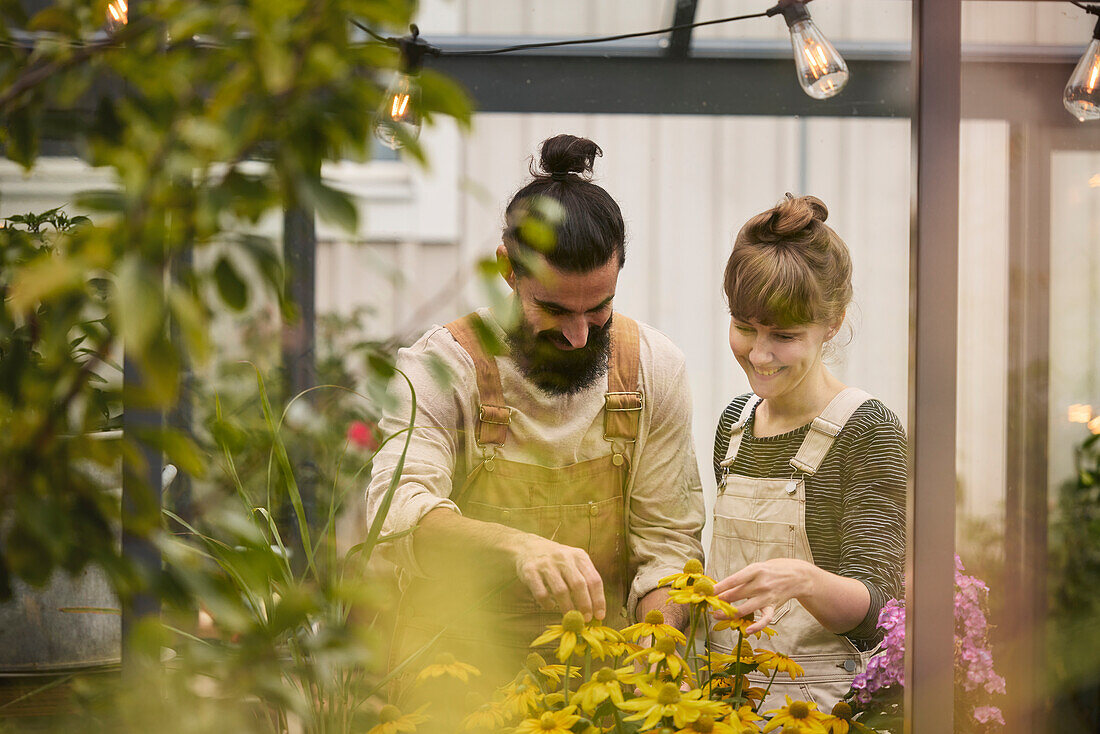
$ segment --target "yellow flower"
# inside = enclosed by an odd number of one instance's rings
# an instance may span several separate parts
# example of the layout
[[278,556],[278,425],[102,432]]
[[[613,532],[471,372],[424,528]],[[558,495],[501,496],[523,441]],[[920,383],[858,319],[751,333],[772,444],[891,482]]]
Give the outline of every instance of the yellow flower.
[[673,589],[681,589],[689,587],[695,583],[699,578],[707,578],[703,572],[704,570],[702,562],[697,559],[689,559],[685,564],[683,572],[678,574],[674,574],[663,578],[658,581],[658,587],[662,587],[670,583]]
[[664,661],[673,677],[679,678],[682,672],[688,670],[685,660],[677,654],[677,649],[675,640],[669,637],[656,640],[653,647],[640,650],[626,657],[624,662],[640,661],[645,663],[647,668]]
[[500,705],[492,703],[484,703],[476,708],[462,720],[461,725],[463,731],[473,731],[486,730],[495,732],[500,730],[509,718]]
[[816,710],[818,704],[801,701],[792,701],[791,696],[786,696],[787,706],[767,711],[767,715],[776,714],[763,729],[765,733],[781,727],[795,727],[800,731],[821,734],[825,734],[826,730],[822,722],[825,717],[822,713]]
[[748,616],[740,617],[736,607],[730,606],[734,613],[732,615],[723,610],[726,618],[717,620],[714,625],[713,630],[718,631],[726,629],[739,632],[745,636],[754,636],[758,638],[762,635],[766,634],[769,638],[776,634],[776,630],[769,627],[750,633],[745,630],[755,622],[754,617]]
[[542,698],[542,694],[537,686],[526,674],[523,679],[513,681],[501,689],[503,698],[501,706],[519,716],[527,716],[529,712],[537,708]]
[[851,718],[853,714],[850,704],[840,700],[832,709],[831,714],[825,717],[822,722],[826,730],[830,734],[848,734],[851,727]]
[[804,675],[804,670],[800,665],[784,654],[764,650],[760,650],[756,652],[755,658],[759,665],[758,669],[762,672],[767,672],[774,669],[780,672],[784,672],[788,674],[792,680],[799,676]]
[[632,667],[626,667],[615,669],[608,667],[603,667],[587,682],[581,685],[572,697],[571,703],[578,705],[585,713],[593,714],[600,704],[609,699],[617,704],[623,703],[622,684],[627,683],[632,683],[637,679]]
[[387,704],[380,710],[378,715],[379,723],[369,730],[368,734],[397,734],[401,732],[415,732],[418,725],[430,719],[422,714],[427,705],[426,704],[415,711],[407,714],[402,714],[400,710],[395,706]]
[[695,734],[701,732],[705,733],[712,732],[715,734],[741,734],[742,729],[733,727],[726,723],[715,719],[708,715],[701,715],[700,717],[683,728],[679,729],[675,734]]
[[623,629],[622,634],[627,638],[635,642],[644,637],[651,636],[656,640],[665,637],[671,637],[681,644],[686,644],[686,637],[681,631],[670,625],[664,623],[664,615],[658,610],[652,610],[646,614],[643,621]]
[[515,734],[571,734],[571,728],[581,717],[574,714],[575,706],[570,706],[558,711],[546,711],[536,718],[529,718],[522,721],[515,730]]
[[763,721],[763,717],[759,716],[749,703],[741,706],[730,714],[726,720],[739,734],[746,729],[757,730],[759,726],[754,722]]
[[481,673],[476,667],[456,660],[452,654],[444,652],[438,655],[433,664],[427,666],[421,670],[416,679],[418,681],[444,676],[450,676],[456,678],[464,683],[468,682],[470,676],[477,676]]
[[663,719],[671,717],[674,725],[681,728],[705,715],[719,717],[729,710],[729,706],[721,702],[701,699],[702,692],[697,689],[683,692],[676,683],[667,683],[654,684],[639,682],[638,686],[643,695],[617,705],[623,710],[637,712],[624,718],[629,721],[644,719],[641,729],[651,729]]
[[676,603],[685,604],[702,604],[720,611],[727,617],[737,617],[737,610],[727,602],[715,596],[715,585],[713,580],[708,577],[704,577],[697,580],[690,586],[680,589],[676,589],[669,592],[669,598]]
[[591,650],[593,656],[602,659],[612,652],[611,645],[622,642],[621,634],[609,627],[604,626],[600,620],[594,620],[586,625],[580,612],[572,610],[563,615],[562,625],[549,625],[545,632],[531,643],[531,647],[537,647],[559,641],[556,655],[560,661],[564,662],[574,654],[582,654],[586,648]]

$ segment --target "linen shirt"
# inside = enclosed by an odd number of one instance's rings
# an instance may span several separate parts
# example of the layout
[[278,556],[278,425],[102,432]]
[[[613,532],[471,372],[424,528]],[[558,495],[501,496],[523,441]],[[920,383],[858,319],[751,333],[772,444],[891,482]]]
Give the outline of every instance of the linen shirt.
[[[688,558],[702,558],[700,535],[704,520],[704,504],[691,433],[691,404],[683,355],[664,334],[640,322],[639,388],[644,395],[637,441],[624,446],[629,459],[627,518],[631,567],[635,574],[629,590],[627,609],[632,616],[638,600],[657,586],[660,578],[681,571]],[[436,325],[411,346],[398,351],[397,367],[409,377],[416,394],[415,425],[402,473],[382,529],[383,536],[412,529],[431,509],[444,508],[461,512],[450,497],[465,481],[455,471],[470,470],[483,460],[475,440],[479,401],[473,360],[444,327]],[[606,376],[573,395],[549,395],[527,380],[510,355],[496,357],[505,401],[513,411],[505,445],[495,450],[499,459],[554,468],[610,455],[612,444],[604,438],[604,396],[607,390]],[[366,493],[368,522],[375,518],[405,442],[400,436],[388,442],[375,457],[371,480]],[[413,396],[400,374],[391,385],[391,402],[379,425],[386,436],[408,427]],[[404,572],[426,577],[415,557],[411,533],[386,544],[384,551]],[[477,310],[485,324],[504,341],[504,331],[489,308]]]

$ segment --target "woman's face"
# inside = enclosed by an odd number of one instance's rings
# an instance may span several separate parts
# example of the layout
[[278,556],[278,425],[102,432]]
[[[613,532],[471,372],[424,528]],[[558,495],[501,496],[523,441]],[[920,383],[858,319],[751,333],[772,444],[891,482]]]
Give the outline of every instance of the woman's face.
[[752,391],[762,399],[797,399],[801,391],[809,385],[807,378],[815,376],[822,367],[821,359],[823,345],[835,332],[834,325],[810,323],[779,327],[743,320],[733,317],[730,324],[729,339],[734,356],[747,375]]

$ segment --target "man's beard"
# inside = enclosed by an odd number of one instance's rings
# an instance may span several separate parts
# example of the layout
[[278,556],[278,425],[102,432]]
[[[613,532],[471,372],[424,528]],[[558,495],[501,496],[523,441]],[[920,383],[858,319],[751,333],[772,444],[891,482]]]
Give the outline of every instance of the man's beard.
[[588,337],[584,347],[571,350],[560,349],[551,338],[565,339],[560,331],[548,330],[535,333],[531,324],[521,315],[520,323],[507,334],[513,357],[524,376],[547,394],[564,396],[575,394],[589,387],[606,374],[609,360],[612,316],[603,326],[589,328]]

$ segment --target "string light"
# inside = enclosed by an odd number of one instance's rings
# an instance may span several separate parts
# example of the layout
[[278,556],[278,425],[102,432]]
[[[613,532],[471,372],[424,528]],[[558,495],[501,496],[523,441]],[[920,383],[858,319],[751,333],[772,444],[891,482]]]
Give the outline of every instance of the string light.
[[415,77],[424,56],[486,56],[525,50],[604,42],[661,34],[689,28],[778,15],[783,15],[790,31],[799,85],[813,99],[826,99],[839,93],[848,81],[849,73],[845,62],[813,22],[805,6],[811,0],[780,0],[777,4],[764,12],[673,26],[656,30],[602,37],[522,44],[507,47],[464,51],[446,51],[430,45],[419,38],[419,28],[411,26],[412,35],[401,38],[384,37],[355,20],[350,21],[377,41],[400,48],[402,67],[388,87],[376,116],[373,132],[383,144],[394,149],[402,148],[406,142],[416,139],[420,132],[419,90]]
[[1080,122],[1100,119],[1100,6],[1072,2],[1087,12],[1098,16],[1098,20],[1094,28],[1090,44],[1076,66],[1064,90],[1063,100],[1065,108]]
[[128,23],[128,7],[127,0],[112,0],[107,7],[107,22],[108,30],[113,32],[124,26]]
[[808,95],[816,99],[824,99],[837,95],[849,80],[849,72],[844,60],[815,25],[803,2],[792,0],[782,1],[768,12],[769,15],[782,14],[789,28],[799,84]]

